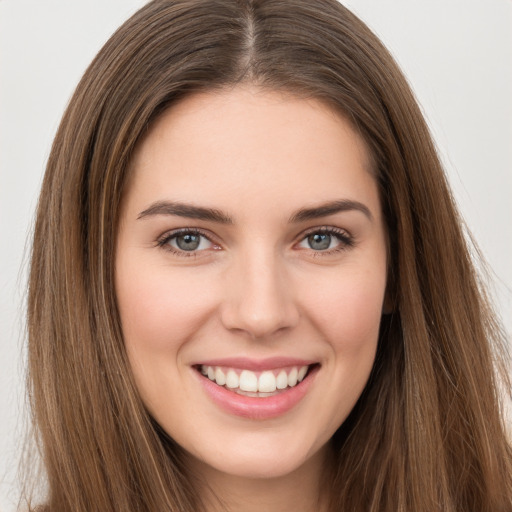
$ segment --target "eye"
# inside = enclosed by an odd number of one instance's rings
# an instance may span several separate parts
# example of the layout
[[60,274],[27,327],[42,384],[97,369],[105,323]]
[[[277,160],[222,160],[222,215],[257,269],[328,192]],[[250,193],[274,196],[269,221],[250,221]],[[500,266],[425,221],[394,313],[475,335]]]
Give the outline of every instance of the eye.
[[183,255],[191,255],[197,252],[210,249],[218,249],[219,247],[212,242],[208,237],[198,230],[188,229],[181,229],[179,230],[165,234],[158,242],[158,246],[175,253]]
[[298,245],[298,247],[312,250],[318,252],[334,252],[338,250],[342,250],[352,246],[353,242],[352,237],[345,231],[333,228],[321,228],[307,233]]
[[178,249],[186,251],[194,251],[205,247],[201,247],[201,245],[205,245],[203,236],[196,234],[190,233],[176,236],[172,239],[169,242],[172,247],[175,244]]
[[321,251],[326,250],[330,248],[333,241],[333,237],[329,234],[325,233],[315,233],[310,235],[306,239],[308,246],[312,249]]

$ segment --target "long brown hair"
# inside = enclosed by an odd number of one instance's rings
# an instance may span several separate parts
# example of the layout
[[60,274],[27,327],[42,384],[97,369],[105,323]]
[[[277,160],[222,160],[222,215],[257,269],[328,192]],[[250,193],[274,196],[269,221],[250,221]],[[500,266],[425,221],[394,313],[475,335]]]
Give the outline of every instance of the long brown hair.
[[383,317],[377,355],[371,378],[357,405],[331,441],[336,468],[331,487],[332,511],[507,512],[512,511],[512,455],[500,410],[498,379],[509,389],[503,356],[504,344],[474,270],[461,224],[432,140],[409,86],[388,52],[366,26],[336,0],[155,0],[140,10],[113,35],[86,71],[65,113],[52,148],[38,206],[31,263],[28,310],[30,395],[34,419],[48,480],[47,508],[52,512],[165,511],[193,512],[202,509],[194,490],[194,475],[188,474],[180,449],[148,415],[134,385],[124,348],[114,289],[114,254],[119,208],[133,150],[158,115],[187,94],[249,82],[264,88],[317,98],[340,110],[364,138],[372,156],[390,240],[389,297],[393,312]]

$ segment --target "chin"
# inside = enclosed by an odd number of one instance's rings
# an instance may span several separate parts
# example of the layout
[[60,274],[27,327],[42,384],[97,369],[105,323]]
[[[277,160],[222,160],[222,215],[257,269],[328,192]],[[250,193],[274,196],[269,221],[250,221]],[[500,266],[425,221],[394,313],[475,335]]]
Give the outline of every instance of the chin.
[[202,450],[202,457],[196,460],[199,465],[209,473],[213,472],[245,479],[275,479],[285,477],[312,464],[323,465],[328,448],[327,442],[322,446],[309,446],[298,438],[294,442],[268,439],[268,435],[263,427],[260,440],[255,439],[241,443],[230,443],[230,446],[218,451]]

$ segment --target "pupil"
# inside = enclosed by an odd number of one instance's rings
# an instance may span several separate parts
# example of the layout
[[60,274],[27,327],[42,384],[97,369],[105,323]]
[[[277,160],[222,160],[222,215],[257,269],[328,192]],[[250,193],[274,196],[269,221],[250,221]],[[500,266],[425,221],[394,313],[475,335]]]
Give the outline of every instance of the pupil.
[[324,250],[329,248],[331,241],[331,235],[319,233],[316,233],[308,236],[308,242],[310,247],[315,250]]
[[197,249],[200,243],[200,238],[198,235],[190,234],[186,234],[177,237],[176,242],[177,246],[182,250],[187,251],[191,251]]

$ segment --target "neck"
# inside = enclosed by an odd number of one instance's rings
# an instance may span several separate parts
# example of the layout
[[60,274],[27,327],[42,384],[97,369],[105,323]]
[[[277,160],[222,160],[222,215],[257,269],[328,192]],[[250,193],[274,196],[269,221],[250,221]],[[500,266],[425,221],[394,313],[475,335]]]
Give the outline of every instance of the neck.
[[206,512],[273,512],[327,512],[328,490],[326,483],[327,447],[326,447],[292,472],[282,476],[271,478],[249,478],[221,473],[212,468],[201,467],[200,473],[204,484],[200,491]]

